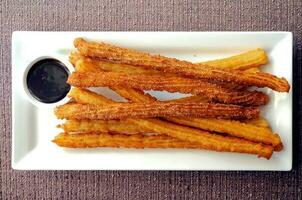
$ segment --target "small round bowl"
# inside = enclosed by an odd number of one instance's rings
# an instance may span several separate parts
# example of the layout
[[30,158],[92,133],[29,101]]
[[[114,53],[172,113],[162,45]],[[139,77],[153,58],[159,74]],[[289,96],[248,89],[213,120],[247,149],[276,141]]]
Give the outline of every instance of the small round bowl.
[[59,56],[42,56],[35,59],[31,62],[28,65],[25,69],[23,75],[23,87],[25,94],[25,95],[29,101],[30,102],[38,108],[46,109],[53,108],[58,105],[60,105],[66,103],[71,99],[68,97],[67,96],[60,100],[56,102],[52,103],[46,103],[42,102],[37,99],[30,93],[27,83],[27,76],[29,71],[34,65],[36,63],[42,60],[47,59],[53,59],[57,60],[63,64],[68,70],[68,75],[69,75],[74,71],[74,67],[73,66],[66,58]]

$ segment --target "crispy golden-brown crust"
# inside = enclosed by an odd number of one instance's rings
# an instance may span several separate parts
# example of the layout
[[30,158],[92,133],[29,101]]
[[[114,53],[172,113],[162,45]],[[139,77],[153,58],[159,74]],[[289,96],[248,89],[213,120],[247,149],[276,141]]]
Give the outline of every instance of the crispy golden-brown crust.
[[163,135],[155,135],[151,136],[135,135],[115,134],[97,133],[84,133],[74,134],[62,133],[55,137],[53,142],[62,147],[77,148],[84,148],[107,147],[132,148],[176,148],[185,148],[198,149],[202,149],[201,145],[183,141]]
[[198,65],[185,61],[181,61],[174,58],[169,58],[158,55],[153,55],[124,48],[117,47],[109,44],[92,42],[88,42],[81,38],[77,38],[74,42],[75,47],[77,48],[80,54],[89,57],[108,60],[114,62],[140,66],[151,69],[159,70],[164,72],[180,74],[193,78],[198,78],[212,80],[222,82],[228,82],[241,84],[247,86],[267,87],[280,92],[288,92],[290,87],[286,79],[277,77],[267,73],[252,73],[228,70],[223,70],[203,64]]
[[212,66],[216,66],[223,69],[229,69],[244,70],[252,68],[257,69],[256,67],[258,67],[267,63],[268,61],[267,55],[263,49],[258,48],[253,50],[249,51],[233,56],[225,58],[214,60],[207,61],[199,63],[202,67],[204,64]]
[[[77,134],[73,134],[61,133],[52,141],[58,145],[58,146],[72,148],[84,148],[107,147],[130,148],[172,148],[201,149],[206,149],[213,150],[213,146],[220,143],[207,144],[206,142],[202,143],[196,143],[184,141],[162,135],[149,136],[135,135],[109,134],[87,133]],[[223,138],[210,138],[216,142],[226,138],[225,144],[231,144],[228,146],[219,146],[215,151],[223,151],[243,153],[255,154],[261,157],[270,158],[272,153],[272,147],[268,146],[245,141],[241,141],[237,139],[230,138],[229,142],[227,137],[219,136]]]
[[[230,69],[243,70],[249,72],[260,72],[259,67],[267,63],[268,61],[267,56],[264,50],[259,48],[257,49],[245,52],[244,53],[225,58],[212,60],[203,62],[197,63],[197,65],[201,64],[203,66],[204,64],[223,69]],[[99,68],[105,71],[109,71],[133,73],[147,73],[152,71],[145,69],[141,69],[143,68],[137,66],[113,63],[106,61],[91,59],[88,57],[82,56],[77,52],[71,52],[69,59],[71,63],[75,66],[77,61],[81,61],[78,67],[84,65],[93,66],[94,70]],[[153,72],[158,72],[157,70]]]
[[204,81],[170,76],[166,77],[155,75],[131,75],[122,73],[108,72],[74,72],[68,79],[68,83],[76,87],[96,87],[100,86],[117,87],[125,87],[138,89],[143,90],[163,90],[171,92],[175,92],[192,93],[198,95],[203,95],[213,101],[221,103],[226,103],[242,105],[252,105],[254,106],[267,104],[268,100],[268,96],[261,92],[255,91],[235,91],[224,88],[218,85],[205,82]]
[[216,118],[239,119],[250,119],[258,117],[259,113],[259,109],[255,107],[245,107],[233,105],[218,104],[204,103],[181,103],[159,102],[154,102],[152,103],[119,103],[107,105],[106,106],[100,105],[70,103],[56,107],[55,112],[56,116],[60,119],[66,118],[67,119],[98,119],[109,120],[114,119],[137,118],[168,117],[197,117]]
[[[133,74],[154,74],[158,75],[162,74],[162,72],[157,70],[147,69],[137,66],[118,63],[108,62],[110,61],[99,60],[88,57],[83,56],[78,53],[74,52],[73,51],[70,55],[69,59],[71,63],[75,66],[76,70],[77,71],[82,72],[89,71],[93,72],[94,71],[106,71],[119,72]],[[240,69],[246,71],[244,72],[249,72],[253,73],[260,72],[259,68],[255,67],[246,69],[242,69],[239,65],[238,67],[238,71]],[[222,62],[218,58],[217,62],[221,62],[224,64],[218,66],[220,69],[220,67],[228,69],[232,69],[233,65],[229,65],[229,64],[224,62],[222,58]],[[174,74],[169,73],[169,75],[177,76]],[[237,61],[240,62],[240,60]]]
[[[190,142],[163,135],[146,136],[140,135],[107,134],[105,133],[100,134],[98,133],[92,133],[72,134],[62,133],[55,137],[56,138],[52,141],[61,147],[78,148],[112,147],[133,148],[171,148],[204,149],[219,151],[235,152],[242,153],[256,154],[260,157],[270,158],[273,152],[273,148],[271,146],[254,143],[238,139],[204,133],[200,133],[201,131],[196,131],[195,136],[202,139],[197,140],[200,142]],[[177,131],[171,130],[173,132]]]
[[66,122],[59,126],[61,128],[66,132],[70,133],[75,132],[90,132],[111,133],[117,133],[130,134],[147,133],[149,130],[141,128],[138,128],[138,126],[131,123],[127,122],[127,120],[66,120]]

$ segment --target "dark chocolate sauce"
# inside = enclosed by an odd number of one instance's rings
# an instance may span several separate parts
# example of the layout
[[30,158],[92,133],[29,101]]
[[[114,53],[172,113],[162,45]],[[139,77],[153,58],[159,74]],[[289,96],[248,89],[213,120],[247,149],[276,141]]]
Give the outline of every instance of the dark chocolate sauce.
[[59,101],[65,97],[70,90],[70,86],[66,82],[68,78],[69,71],[65,65],[59,61],[55,59],[48,59],[48,58],[39,61],[32,66],[27,75],[27,79],[26,79],[29,92],[38,100],[45,103],[53,103]]

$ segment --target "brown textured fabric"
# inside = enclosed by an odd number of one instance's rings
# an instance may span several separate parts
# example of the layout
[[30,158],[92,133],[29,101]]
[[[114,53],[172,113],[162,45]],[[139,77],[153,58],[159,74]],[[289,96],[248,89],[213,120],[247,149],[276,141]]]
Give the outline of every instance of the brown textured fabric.
[[[302,13],[302,0],[247,1],[242,0],[234,1],[230,0],[222,1],[217,0],[211,1],[185,0],[181,1],[140,0],[128,1],[106,0],[101,1],[59,0],[50,1],[20,0],[16,1],[0,0],[1,46],[0,76],[1,114],[0,122],[1,188],[0,199],[126,199],[270,199],[302,199],[302,177],[301,134],[302,130],[300,115],[301,102],[299,100],[301,93]],[[68,31],[190,31],[293,31],[295,40],[294,71],[294,111],[294,169],[290,172],[203,172],[123,171],[13,171],[10,164],[11,150],[11,33],[16,30]]]

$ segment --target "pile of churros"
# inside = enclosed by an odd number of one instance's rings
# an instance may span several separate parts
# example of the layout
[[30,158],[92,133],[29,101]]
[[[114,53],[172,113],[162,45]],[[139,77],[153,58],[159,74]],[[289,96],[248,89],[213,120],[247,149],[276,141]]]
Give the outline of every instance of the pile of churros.
[[[268,59],[264,50],[257,49],[227,58],[198,63],[194,63],[124,48],[105,43],[98,43],[78,38],[73,41],[76,50],[70,54],[70,62],[75,66],[75,71],[68,77],[68,83],[73,87],[68,96],[72,99],[69,103],[56,107],[55,114],[58,119],[65,119],[63,123],[58,126],[64,131],[56,136],[53,142],[62,147],[77,148],[100,147],[135,148],[169,148],[202,149],[226,152],[253,154],[269,159],[275,151],[281,151],[283,147],[279,134],[273,133],[267,121],[261,117],[259,107],[269,103],[269,98],[265,93],[255,90],[250,90],[252,86],[260,88],[266,87],[278,92],[288,92],[290,87],[286,79],[277,77],[271,74],[261,72],[259,67],[267,63]],[[164,101],[159,100],[145,92],[149,90],[177,92],[193,95],[188,97]],[[127,102],[116,102],[90,90],[89,87],[108,87],[127,100]]]

